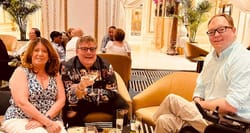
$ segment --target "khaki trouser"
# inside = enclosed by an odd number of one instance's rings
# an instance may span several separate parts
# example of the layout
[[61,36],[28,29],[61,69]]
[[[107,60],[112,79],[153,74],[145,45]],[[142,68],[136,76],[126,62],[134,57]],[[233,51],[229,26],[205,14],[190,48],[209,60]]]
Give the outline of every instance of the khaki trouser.
[[[46,129],[42,127],[40,127],[33,129],[27,130],[26,131],[25,126],[28,122],[28,119],[9,119],[11,120],[4,121],[2,127],[7,133],[48,133]],[[59,133],[67,133],[67,132],[64,127],[63,124],[64,123],[60,121],[56,121],[60,124],[61,128],[61,132]]]
[[155,133],[178,133],[182,127],[187,126],[189,126],[188,125],[193,127],[200,132],[204,132],[205,129],[208,125],[207,121],[204,119],[202,117],[194,102],[190,102],[183,98],[174,94],[169,94],[163,101],[160,106],[158,110],[154,113],[153,120],[156,121]]

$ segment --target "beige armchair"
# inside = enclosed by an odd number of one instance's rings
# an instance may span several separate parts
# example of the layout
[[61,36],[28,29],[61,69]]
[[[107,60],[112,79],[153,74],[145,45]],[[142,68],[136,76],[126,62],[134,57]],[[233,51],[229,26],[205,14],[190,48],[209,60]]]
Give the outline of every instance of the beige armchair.
[[0,34],[0,37],[6,46],[6,48],[8,52],[12,52],[12,51],[16,50],[17,46],[17,41],[16,37],[12,36],[13,35],[8,35]]
[[129,81],[131,78],[131,65],[132,61],[130,57],[128,56],[121,55],[115,54],[111,54],[101,53],[103,54],[98,54],[98,56],[99,56],[107,61],[112,65],[114,70],[118,73],[119,73],[119,74],[125,83],[126,86],[129,87]]
[[207,51],[196,46],[188,42],[187,42],[184,49],[185,49],[185,57],[191,61],[193,62],[197,62],[197,67],[196,71],[199,72],[201,72],[202,69],[205,56],[208,54],[208,51]]
[[[126,86],[125,86],[124,82],[118,73],[116,73],[115,72],[118,86],[118,91],[121,96],[126,100],[129,105],[128,116],[128,118],[131,118],[132,112],[132,99],[131,99]],[[98,112],[94,112],[92,113],[87,115],[84,120],[86,122],[112,122],[112,117],[113,119],[112,115],[106,113]]]
[[204,56],[205,57],[208,53],[209,52],[196,46],[188,42],[187,42],[184,49],[185,49],[185,57],[191,61],[195,62],[198,61],[194,59],[201,56]]
[[133,97],[133,113],[138,117],[142,118],[142,121],[148,124],[148,125],[155,126],[155,122],[153,120],[153,115],[159,107],[159,106],[163,100],[168,94],[173,93],[181,96],[188,100],[192,100],[192,96],[196,83],[196,79],[198,75],[198,73],[194,72],[174,72],[174,73],[167,75],[164,77],[160,79],[151,85],[146,89],[137,95]]

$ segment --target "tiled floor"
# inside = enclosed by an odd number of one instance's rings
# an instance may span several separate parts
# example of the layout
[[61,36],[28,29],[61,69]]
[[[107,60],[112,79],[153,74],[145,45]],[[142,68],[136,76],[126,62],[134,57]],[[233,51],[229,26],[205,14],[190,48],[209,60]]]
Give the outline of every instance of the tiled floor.
[[195,71],[196,69],[196,63],[190,62],[190,61],[186,59],[184,55],[176,55],[174,56],[168,55],[160,49],[156,49],[152,44],[145,45],[135,44],[131,44],[131,48],[132,50],[131,54],[132,58],[132,69],[151,69],[170,70],[188,70]]

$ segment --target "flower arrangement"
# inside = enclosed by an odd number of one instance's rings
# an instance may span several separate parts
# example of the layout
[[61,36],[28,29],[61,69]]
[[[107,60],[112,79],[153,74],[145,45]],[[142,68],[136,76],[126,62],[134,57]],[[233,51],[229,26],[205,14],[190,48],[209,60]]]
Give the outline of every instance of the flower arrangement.
[[185,10],[185,12],[183,18],[188,21],[187,22],[189,34],[189,41],[191,42],[195,42],[196,36],[197,31],[200,24],[204,22],[208,19],[206,13],[209,12],[212,6],[212,4],[207,0],[203,0],[199,2],[195,7],[193,4],[193,0],[183,0],[181,1]]

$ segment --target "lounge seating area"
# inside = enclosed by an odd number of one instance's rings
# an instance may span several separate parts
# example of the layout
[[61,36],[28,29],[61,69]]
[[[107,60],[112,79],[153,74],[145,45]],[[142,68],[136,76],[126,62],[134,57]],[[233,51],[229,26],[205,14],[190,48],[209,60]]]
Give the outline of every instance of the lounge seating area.
[[[34,2],[29,0],[23,0],[17,5],[38,4],[36,11],[28,15],[27,21],[23,27],[13,17],[5,8],[6,4],[14,4],[4,0],[0,2],[0,40],[5,47],[1,46],[0,65],[0,133],[4,133],[1,128],[5,112],[9,105],[11,94],[8,86],[8,82],[17,65],[9,65],[12,58],[19,59],[17,64],[27,55],[27,66],[31,63],[32,73],[37,86],[44,88],[51,85],[53,96],[48,94],[36,97],[52,96],[50,104],[58,100],[62,106],[64,100],[62,89],[64,84],[69,104],[75,106],[69,109],[82,112],[78,113],[80,120],[73,118],[67,122],[84,126],[88,123],[109,123],[114,121],[114,117],[108,113],[98,112],[89,112],[103,107],[102,110],[107,109],[105,103],[112,112],[118,109],[108,100],[113,100],[117,91],[128,104],[128,123],[130,119],[139,118],[143,124],[143,133],[153,133],[156,126],[153,116],[166,96],[170,94],[176,94],[190,101],[216,99],[203,93],[193,98],[193,93],[206,56],[215,49],[215,56],[211,56],[211,61],[206,64],[205,70],[202,74],[210,78],[201,78],[201,88],[205,85],[208,89],[221,88],[225,89],[212,92],[220,97],[228,95],[228,90],[233,91],[230,85],[237,83],[237,89],[248,92],[246,83],[236,82],[250,78],[245,74],[246,78],[230,83],[238,75],[242,76],[241,68],[247,68],[248,62],[240,62],[242,58],[248,57],[244,47],[250,48],[250,0],[181,0],[110,0],[102,1],[96,0],[85,1],[81,0],[75,1],[63,0]],[[244,104],[247,109],[243,108],[244,113],[248,111],[248,105],[244,100],[249,100],[248,95],[244,95],[241,103],[232,98],[235,105],[229,104],[224,105],[229,101],[225,98],[223,103],[204,106],[210,111],[215,107],[226,108],[228,112],[238,114],[238,105]],[[47,45],[40,41],[28,50],[31,54],[26,54],[13,57],[19,48],[28,42],[34,42],[37,38],[46,40]],[[59,109],[48,111],[49,104],[46,108],[40,106],[48,119],[38,120],[48,129]],[[51,78],[47,68],[54,68],[57,74],[60,63],[63,85],[60,80]],[[67,63],[68,50],[79,56]],[[111,45],[116,52],[108,53],[101,53]],[[200,8],[195,7],[204,1],[201,7],[206,8],[204,12],[197,12]],[[230,44],[236,44],[236,38],[243,46],[235,47]],[[226,17],[218,16],[209,21],[215,14],[227,14]],[[114,54],[119,52],[127,52],[129,56]],[[158,75],[150,71],[166,71]],[[112,70],[114,70],[118,87],[117,90],[114,76]],[[45,102],[46,100],[41,100],[29,94],[29,97]],[[223,52],[228,46],[233,46],[230,50]],[[240,97],[240,93],[235,93],[231,96]],[[217,80],[204,82],[204,79],[215,79]],[[183,130],[179,133],[190,133],[190,131]],[[89,114],[83,119],[84,111]],[[54,66],[47,67],[52,63],[59,64]],[[113,66],[107,67],[106,61]],[[80,109],[77,105],[84,105],[84,107]],[[39,58],[39,53],[46,58]],[[77,31],[81,31],[81,35],[77,35]],[[228,44],[225,49],[221,45]],[[109,27],[115,27],[112,32]],[[56,62],[58,56],[61,62]],[[90,110],[85,110],[85,104]],[[141,71],[148,71],[147,75]],[[223,21],[228,23],[222,26]],[[124,32],[119,33],[117,28]],[[238,54],[241,49],[243,54]],[[21,104],[28,101],[22,100]],[[233,66],[239,60],[240,63]],[[215,74],[209,74],[214,70]],[[195,17],[200,15],[199,20]],[[25,97],[23,92],[20,96]],[[233,55],[232,51],[238,53]],[[97,55],[103,59],[96,58]],[[78,11],[83,8],[83,12]],[[25,30],[19,29],[25,27]],[[215,113],[219,114],[217,109]]]

